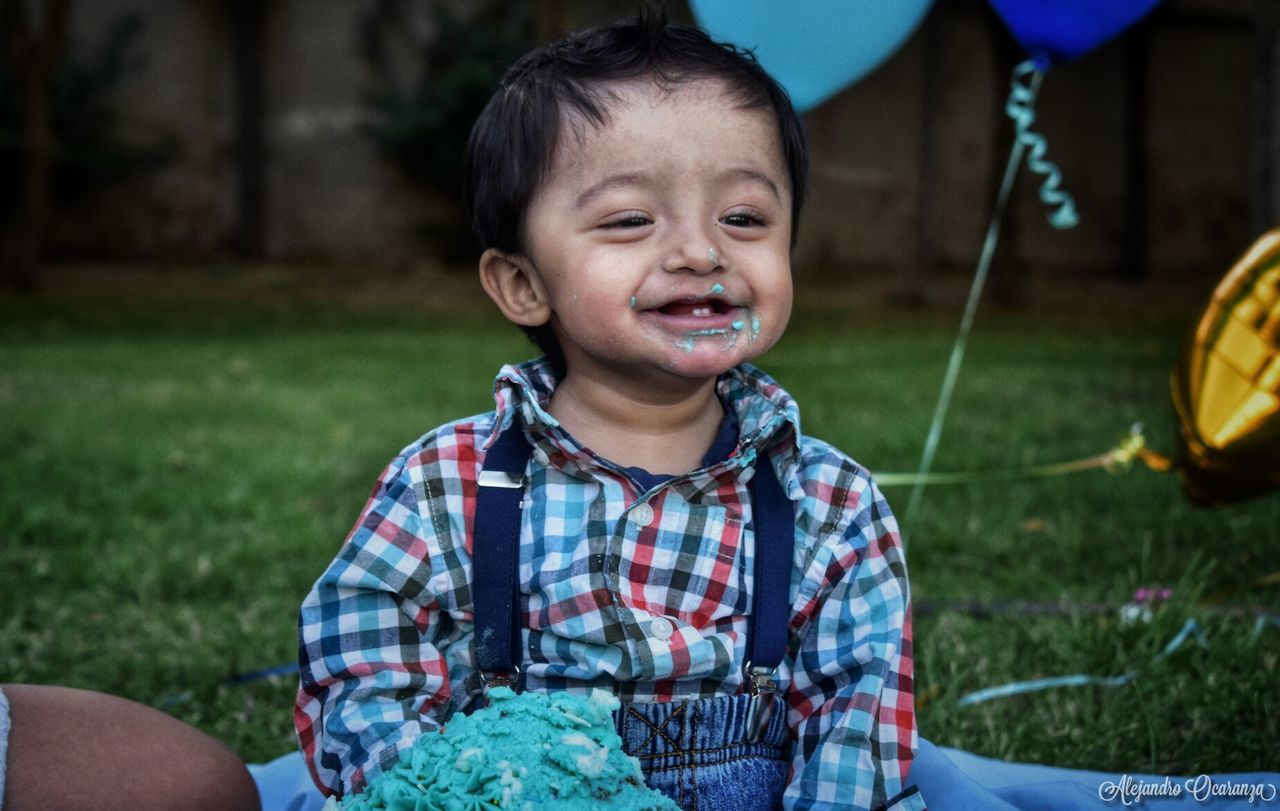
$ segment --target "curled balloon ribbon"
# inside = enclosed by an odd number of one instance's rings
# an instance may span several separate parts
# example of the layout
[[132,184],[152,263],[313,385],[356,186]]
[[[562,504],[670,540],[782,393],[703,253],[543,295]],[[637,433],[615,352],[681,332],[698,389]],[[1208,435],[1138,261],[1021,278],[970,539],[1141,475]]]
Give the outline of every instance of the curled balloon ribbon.
[[1058,229],[1071,229],[1079,223],[1079,216],[1072,195],[1061,188],[1062,174],[1057,165],[1045,158],[1048,148],[1046,137],[1031,129],[1035,121],[1034,106],[1040,80],[1044,74],[1034,56],[1015,66],[1011,80],[1011,90],[1005,106],[1006,113],[1015,124],[1017,140],[1028,150],[1027,164],[1030,169],[1044,178],[1039,193],[1041,201],[1048,207],[1056,208],[1048,217],[1049,224]]

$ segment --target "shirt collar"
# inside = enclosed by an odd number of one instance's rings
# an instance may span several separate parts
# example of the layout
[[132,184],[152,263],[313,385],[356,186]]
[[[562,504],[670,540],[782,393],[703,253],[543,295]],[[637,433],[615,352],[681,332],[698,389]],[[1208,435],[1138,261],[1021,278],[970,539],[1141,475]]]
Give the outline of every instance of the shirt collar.
[[520,414],[521,422],[531,430],[541,428],[554,429],[559,427],[559,423],[546,409],[557,384],[557,380],[548,361],[543,357],[518,364],[510,364],[502,367],[494,382],[494,393],[496,417],[491,435],[485,439],[483,446],[486,450],[495,442],[499,434],[511,426],[516,414]]
[[[741,363],[717,379],[717,393],[727,409],[732,408],[739,424],[739,445],[728,461],[736,467],[752,465],[761,452],[767,453],[780,481],[791,499],[803,498],[803,489],[799,481],[800,431],[799,409],[795,401],[775,380],[754,366]],[[503,366],[494,381],[495,417],[492,433],[482,443],[486,450],[518,417],[536,446],[540,439],[547,438],[566,451],[586,453],[559,425],[558,421],[546,409],[558,382],[550,365],[543,357],[518,364]]]

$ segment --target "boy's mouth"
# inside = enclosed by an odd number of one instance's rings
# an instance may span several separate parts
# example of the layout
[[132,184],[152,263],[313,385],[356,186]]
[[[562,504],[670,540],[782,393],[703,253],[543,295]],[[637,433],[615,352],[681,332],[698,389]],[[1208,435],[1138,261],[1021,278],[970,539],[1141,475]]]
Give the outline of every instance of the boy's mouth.
[[720,299],[698,299],[686,298],[673,301],[656,308],[657,312],[669,316],[683,316],[703,318],[709,318],[719,315],[726,315],[736,308],[729,303]]
[[640,314],[649,317],[663,330],[681,335],[698,334],[705,335],[737,333],[748,323],[744,306],[719,295],[719,290],[709,295],[687,296],[663,302],[655,302],[654,306],[640,309]]

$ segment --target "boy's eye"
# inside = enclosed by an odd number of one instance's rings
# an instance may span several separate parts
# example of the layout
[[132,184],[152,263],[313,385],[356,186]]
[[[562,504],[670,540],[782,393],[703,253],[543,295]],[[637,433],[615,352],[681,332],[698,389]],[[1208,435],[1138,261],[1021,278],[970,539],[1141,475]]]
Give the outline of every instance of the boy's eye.
[[601,227],[605,229],[619,229],[643,227],[652,223],[651,218],[642,212],[625,212],[603,223]]
[[742,211],[744,212],[733,212],[723,217],[721,221],[726,225],[733,227],[747,227],[760,226],[765,224],[764,220],[752,212]]

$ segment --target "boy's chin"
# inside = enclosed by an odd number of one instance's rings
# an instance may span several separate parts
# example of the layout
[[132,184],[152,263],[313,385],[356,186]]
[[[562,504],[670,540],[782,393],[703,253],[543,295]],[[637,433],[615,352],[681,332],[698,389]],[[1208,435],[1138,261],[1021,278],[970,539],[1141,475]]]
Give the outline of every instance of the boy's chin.
[[686,353],[680,350],[669,357],[665,366],[668,372],[679,377],[701,380],[717,377],[749,359],[742,353],[726,353],[718,351],[694,351]]

